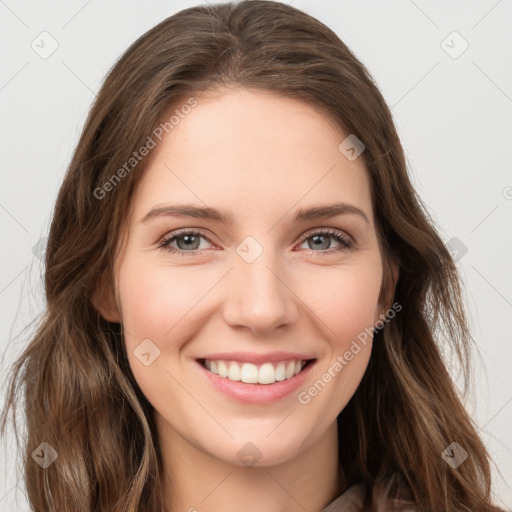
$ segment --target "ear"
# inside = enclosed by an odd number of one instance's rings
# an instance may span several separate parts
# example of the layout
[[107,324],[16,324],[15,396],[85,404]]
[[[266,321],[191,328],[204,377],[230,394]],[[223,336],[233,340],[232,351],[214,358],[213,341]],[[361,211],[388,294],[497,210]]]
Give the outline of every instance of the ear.
[[106,321],[117,323],[121,323],[121,316],[115,298],[114,289],[103,275],[98,281],[98,285],[94,291],[91,298],[91,302],[95,308]]
[[396,286],[399,276],[399,264],[395,257],[390,257],[387,266],[384,278],[385,282],[383,283],[382,294],[379,301],[384,313],[390,309],[392,305],[393,299],[395,295]]
[[387,304],[388,308],[388,309],[392,306],[392,302],[395,295],[396,286],[399,276],[399,267],[398,263],[395,258],[392,258],[390,262],[391,271],[392,277],[392,282],[390,290],[389,303]]

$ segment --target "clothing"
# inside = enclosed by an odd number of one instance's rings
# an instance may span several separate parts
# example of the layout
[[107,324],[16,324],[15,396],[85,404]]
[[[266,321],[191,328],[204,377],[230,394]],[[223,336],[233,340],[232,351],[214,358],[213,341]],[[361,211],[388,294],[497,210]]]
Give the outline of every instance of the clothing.
[[384,483],[378,480],[373,487],[371,494],[371,499],[372,507],[369,509],[365,508],[365,502],[367,498],[368,488],[364,483],[354,484],[345,491],[320,512],[366,512],[366,510],[371,510],[371,512],[390,512],[394,511],[407,512],[417,512],[417,508],[412,498],[412,494],[407,486],[403,477],[399,473],[395,473]]
[[363,506],[366,493],[366,488],[364,484],[357,484],[352,486],[344,492],[320,512],[359,512],[363,510]]

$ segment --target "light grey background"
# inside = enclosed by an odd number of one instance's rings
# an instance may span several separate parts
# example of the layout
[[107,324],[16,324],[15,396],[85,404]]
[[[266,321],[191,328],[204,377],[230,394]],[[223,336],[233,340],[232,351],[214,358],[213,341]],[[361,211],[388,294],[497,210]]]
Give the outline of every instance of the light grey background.
[[[392,1],[294,0],[286,2],[315,16],[333,29],[364,63],[375,78],[393,112],[409,163],[412,179],[450,246],[455,236],[467,250],[458,263],[465,285],[472,329],[482,357],[475,360],[475,393],[467,405],[497,465],[494,471],[497,503],[510,510],[512,505],[512,346],[508,324],[512,311],[511,242],[512,198],[512,4],[510,0]],[[34,1],[0,0],[0,60],[1,153],[0,222],[2,239],[0,286],[0,351],[5,354],[7,366],[26,345],[27,335],[15,337],[42,309],[41,262],[34,247],[46,235],[56,195],[89,108],[105,74],[130,43],[161,20],[186,7],[200,4],[196,1],[74,0]],[[20,477],[14,470],[15,455],[12,442],[7,440],[7,449],[0,454],[0,511],[29,511]],[[45,55],[54,44],[59,46],[50,56]]]

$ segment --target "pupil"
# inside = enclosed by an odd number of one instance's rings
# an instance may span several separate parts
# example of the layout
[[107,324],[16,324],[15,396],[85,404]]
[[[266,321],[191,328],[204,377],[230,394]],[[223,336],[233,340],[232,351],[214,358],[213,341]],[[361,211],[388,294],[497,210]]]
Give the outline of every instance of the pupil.
[[[182,240],[183,240],[186,248],[191,248],[192,244],[198,240],[198,237],[197,237],[193,235],[182,235],[178,240],[178,246],[181,239]],[[194,250],[198,247],[194,246],[193,248]]]
[[322,242],[318,242],[318,239],[324,239],[323,247],[320,248],[329,248],[327,247],[329,244],[329,239],[323,235],[315,235],[311,238],[313,238],[314,242],[313,241],[315,247],[317,247],[317,248],[322,245]]

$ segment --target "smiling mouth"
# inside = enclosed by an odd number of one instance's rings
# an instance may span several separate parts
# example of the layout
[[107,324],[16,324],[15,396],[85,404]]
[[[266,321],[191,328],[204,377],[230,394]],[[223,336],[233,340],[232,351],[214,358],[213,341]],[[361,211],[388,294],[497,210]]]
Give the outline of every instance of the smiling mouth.
[[277,362],[270,362],[257,365],[250,363],[244,363],[236,361],[217,360],[215,361],[202,358],[197,360],[205,369],[218,376],[232,381],[250,384],[258,384],[267,385],[291,379],[300,373],[307,367],[315,363],[316,359],[300,360],[289,360]]

